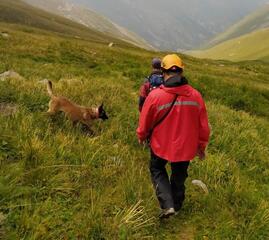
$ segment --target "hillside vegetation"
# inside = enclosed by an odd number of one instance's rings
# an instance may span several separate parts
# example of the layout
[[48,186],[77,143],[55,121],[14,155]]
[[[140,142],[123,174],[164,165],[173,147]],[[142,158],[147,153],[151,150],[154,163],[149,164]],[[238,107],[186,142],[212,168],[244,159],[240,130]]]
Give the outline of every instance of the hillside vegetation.
[[17,24],[25,25],[62,34],[68,36],[76,37],[93,41],[104,42],[108,43],[112,41],[119,42],[119,40],[97,31],[95,29],[91,29],[83,25],[77,23],[70,20],[54,14],[51,14],[47,12],[32,6],[20,0],[0,0],[0,21],[2,21]]
[[96,29],[97,30],[113,37],[121,39],[143,48],[149,49],[153,49],[147,42],[140,37],[132,32],[124,28],[119,26],[111,21],[105,17],[91,10],[79,5],[71,4],[69,0],[22,0],[25,2],[49,12],[62,16],[71,20],[79,23],[92,29]]
[[211,47],[215,45],[217,45],[228,40],[233,39],[252,32],[261,29],[269,27],[269,4],[266,4],[266,5],[256,11],[255,12],[248,15],[240,21],[229,28],[221,34],[219,34],[211,41],[205,45],[205,48]]
[[202,58],[217,59],[221,59],[234,61],[253,60],[258,60],[269,61],[269,28],[259,30],[242,36],[237,38],[232,39],[219,44],[211,48],[203,50],[198,51],[194,51],[188,52],[192,55],[196,57]]
[[[183,56],[186,67],[186,75],[192,85],[202,92],[206,101],[213,132],[206,162],[192,161],[187,182],[187,197],[184,207],[179,215],[163,223],[157,220],[158,206],[150,180],[148,169],[149,156],[148,149],[138,145],[135,134],[138,119],[137,100],[138,90],[143,79],[149,72],[151,58],[160,54],[145,51],[119,43],[114,48],[108,48],[105,38],[103,42],[90,41],[85,41],[15,24],[0,23],[0,32],[5,32],[9,36],[0,37],[0,73],[12,69],[25,78],[0,80],[0,102],[2,106],[0,116],[0,239],[52,239],[116,239],[214,239],[263,240],[269,238],[269,173],[268,169],[269,143],[269,72],[268,65],[257,62],[233,63],[201,60]],[[79,127],[74,128],[61,114],[52,118],[48,117],[46,112],[49,99],[43,82],[38,82],[45,78],[53,80],[55,94],[65,96],[79,104],[95,106],[103,102],[110,118],[107,122],[95,121],[93,128],[96,134],[91,137],[84,134]],[[210,190],[206,196],[202,191],[191,184],[192,179],[199,179],[205,182]],[[16,114],[9,116],[5,113],[4,106],[14,105]]]

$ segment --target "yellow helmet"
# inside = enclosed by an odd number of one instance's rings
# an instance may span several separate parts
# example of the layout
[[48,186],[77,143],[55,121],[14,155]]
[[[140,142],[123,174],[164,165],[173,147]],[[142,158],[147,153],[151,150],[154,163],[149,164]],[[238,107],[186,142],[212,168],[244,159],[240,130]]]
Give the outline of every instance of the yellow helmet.
[[166,70],[172,69],[173,67],[177,67],[183,69],[184,69],[184,65],[182,60],[178,55],[174,54],[170,54],[170,55],[165,56],[162,61],[161,67]]

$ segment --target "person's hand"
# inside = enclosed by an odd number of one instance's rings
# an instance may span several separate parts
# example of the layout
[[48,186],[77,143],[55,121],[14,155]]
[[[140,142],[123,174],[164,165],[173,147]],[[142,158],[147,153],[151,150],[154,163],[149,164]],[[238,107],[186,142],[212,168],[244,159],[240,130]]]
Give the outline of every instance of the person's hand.
[[205,160],[206,156],[206,155],[204,150],[199,148],[197,151],[197,156],[198,156],[200,160]]
[[138,141],[140,145],[144,145],[144,142],[146,141],[142,141],[140,138]]

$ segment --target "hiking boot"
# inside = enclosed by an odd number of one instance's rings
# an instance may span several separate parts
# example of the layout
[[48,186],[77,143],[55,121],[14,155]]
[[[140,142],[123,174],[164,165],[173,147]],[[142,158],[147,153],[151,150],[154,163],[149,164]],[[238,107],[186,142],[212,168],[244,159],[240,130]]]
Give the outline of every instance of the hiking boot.
[[167,209],[163,209],[159,216],[160,219],[166,219],[175,214],[175,212],[174,208],[171,208]]

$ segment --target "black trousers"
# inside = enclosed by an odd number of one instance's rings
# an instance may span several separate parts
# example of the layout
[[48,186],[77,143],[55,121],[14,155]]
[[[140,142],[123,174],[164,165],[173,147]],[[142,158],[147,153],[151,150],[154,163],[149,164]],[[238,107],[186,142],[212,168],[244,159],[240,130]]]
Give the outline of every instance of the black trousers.
[[151,156],[150,169],[152,181],[155,189],[158,200],[162,209],[174,208],[177,212],[180,210],[183,204],[185,197],[185,182],[188,176],[188,170],[189,162],[183,162],[171,163],[171,175],[169,179],[169,177],[166,168],[167,161],[157,156],[151,151]]

